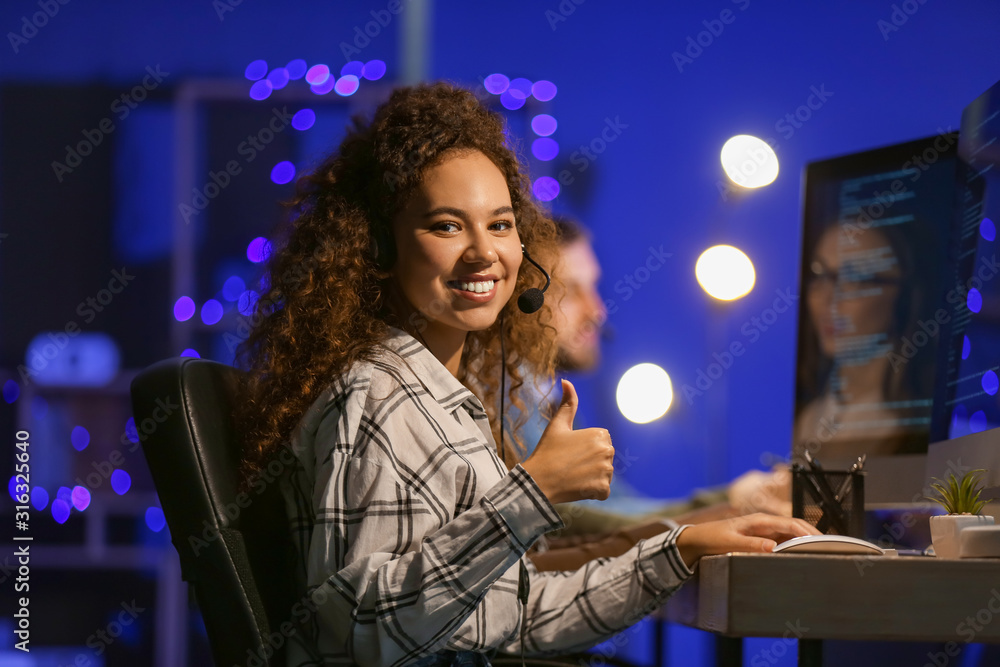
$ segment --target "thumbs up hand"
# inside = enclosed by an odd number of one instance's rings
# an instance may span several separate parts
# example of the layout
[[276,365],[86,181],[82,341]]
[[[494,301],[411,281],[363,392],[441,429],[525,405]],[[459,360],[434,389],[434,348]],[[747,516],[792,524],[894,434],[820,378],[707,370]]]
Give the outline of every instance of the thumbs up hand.
[[522,465],[552,504],[585,499],[606,499],[609,495],[612,476],[614,451],[608,430],[600,428],[573,430],[573,421],[577,410],[578,400],[574,387],[568,380],[562,380],[563,394],[561,404],[542,435],[533,453]]

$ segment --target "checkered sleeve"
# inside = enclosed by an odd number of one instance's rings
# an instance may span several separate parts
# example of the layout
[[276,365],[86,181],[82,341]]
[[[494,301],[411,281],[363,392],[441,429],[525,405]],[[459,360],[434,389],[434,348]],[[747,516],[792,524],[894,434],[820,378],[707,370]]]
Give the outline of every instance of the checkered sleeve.
[[[677,536],[688,526],[682,526],[639,542],[629,551],[619,557],[595,559],[573,572],[538,572],[527,559],[530,587],[525,645],[525,654],[542,655],[586,650],[634,624],[658,608],[693,574],[681,558],[676,546]],[[520,638],[504,649],[516,653],[520,650]]]
[[[372,408],[359,401],[348,400],[325,417],[317,435],[317,484],[316,500],[320,507],[310,549],[310,582],[321,628],[319,650],[328,656],[345,652],[358,665],[403,665],[446,648],[459,627],[475,612],[483,617],[481,645],[464,646],[468,650],[488,650],[503,642],[517,626],[520,612],[516,596],[517,561],[541,534],[562,526],[562,521],[523,468],[517,466],[463,509],[442,501],[444,487],[436,458],[405,457],[406,452],[429,450],[455,456],[450,445],[441,447],[442,426],[404,387]],[[492,595],[488,614],[479,608],[491,589],[498,587],[509,589]]]

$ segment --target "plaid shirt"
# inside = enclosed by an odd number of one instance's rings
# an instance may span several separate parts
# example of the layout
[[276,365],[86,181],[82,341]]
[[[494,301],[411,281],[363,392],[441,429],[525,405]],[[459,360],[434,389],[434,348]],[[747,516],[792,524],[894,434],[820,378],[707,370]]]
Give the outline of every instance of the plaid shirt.
[[296,545],[301,556],[300,588],[309,610],[296,615],[301,627],[289,647],[289,665],[345,664],[405,665],[441,651],[492,653],[498,649],[518,652],[522,605],[518,599],[519,560],[526,567],[530,583],[525,640],[525,653],[542,654],[582,650],[613,636],[656,608],[691,574],[674,545],[681,527],[641,542],[620,558],[595,560],[576,572],[536,572],[524,552],[543,534],[563,526],[558,514],[527,472],[519,464],[509,471],[500,461],[483,406],[418,340],[395,328],[374,361],[359,362],[320,395],[301,420],[290,442],[297,462],[281,482]]

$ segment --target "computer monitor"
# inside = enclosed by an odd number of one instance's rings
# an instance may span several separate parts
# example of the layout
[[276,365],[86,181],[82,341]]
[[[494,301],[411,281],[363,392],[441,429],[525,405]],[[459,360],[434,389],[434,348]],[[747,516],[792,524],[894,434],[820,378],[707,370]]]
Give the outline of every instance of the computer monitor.
[[954,259],[946,302],[948,320],[943,328],[938,360],[941,376],[935,399],[930,448],[927,463],[927,475],[943,479],[948,472],[982,468],[988,471],[985,480],[990,487],[1000,487],[1000,388],[1000,242],[997,238],[997,227],[1000,223],[1000,86],[1000,81],[964,109],[958,147],[957,184],[958,199],[953,223]]
[[942,132],[936,136],[807,164],[804,177],[804,220],[802,244],[793,459],[801,461],[807,450],[828,469],[843,469],[866,454],[866,506],[898,502],[913,502],[925,482],[925,461],[931,425],[937,341],[941,324],[940,303],[949,266],[949,245],[954,197],[957,132]]

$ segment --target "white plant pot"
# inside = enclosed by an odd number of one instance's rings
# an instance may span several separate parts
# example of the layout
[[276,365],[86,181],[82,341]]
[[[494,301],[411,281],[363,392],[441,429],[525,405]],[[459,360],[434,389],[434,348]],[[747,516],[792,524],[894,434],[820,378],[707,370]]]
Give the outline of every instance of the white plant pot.
[[955,559],[959,558],[960,552],[960,534],[963,529],[975,526],[985,526],[994,524],[994,518],[990,516],[962,514],[944,515],[930,517],[930,529],[935,555],[940,558]]

